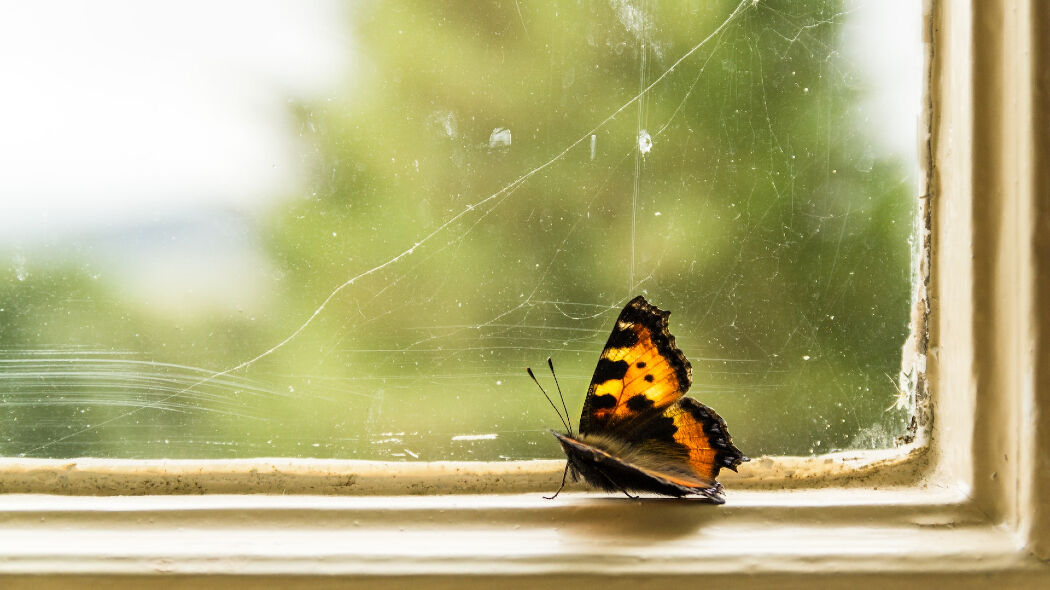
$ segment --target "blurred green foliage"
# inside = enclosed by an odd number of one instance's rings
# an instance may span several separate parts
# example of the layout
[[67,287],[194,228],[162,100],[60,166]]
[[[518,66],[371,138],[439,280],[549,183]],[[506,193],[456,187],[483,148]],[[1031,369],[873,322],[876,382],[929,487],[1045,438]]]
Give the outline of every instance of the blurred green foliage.
[[[355,4],[351,17],[354,58],[345,93],[294,105],[312,172],[309,185],[252,223],[272,267],[264,312],[252,316],[211,309],[173,321],[71,262],[0,283],[2,363],[0,453],[45,456],[94,455],[132,457],[295,456],[428,459],[557,457],[560,450],[544,429],[561,425],[523,372],[553,355],[574,422],[595,362],[620,306],[639,292],[671,312],[671,330],[695,368],[692,395],[720,411],[744,452],[802,454],[854,447],[889,446],[904,429],[904,414],[890,410],[908,328],[911,242],[917,181],[898,155],[877,153],[857,105],[866,89],[841,50],[842,2],[548,2],[429,2],[422,0]],[[85,351],[110,351],[119,371],[83,361]],[[82,361],[64,374],[31,350]],[[196,383],[271,350],[294,332],[295,338],[247,366],[200,384]],[[639,154],[639,131],[652,135],[652,151]],[[660,76],[666,76],[636,103],[629,102]],[[490,139],[509,129],[510,145]],[[19,374],[29,359],[40,366]]]

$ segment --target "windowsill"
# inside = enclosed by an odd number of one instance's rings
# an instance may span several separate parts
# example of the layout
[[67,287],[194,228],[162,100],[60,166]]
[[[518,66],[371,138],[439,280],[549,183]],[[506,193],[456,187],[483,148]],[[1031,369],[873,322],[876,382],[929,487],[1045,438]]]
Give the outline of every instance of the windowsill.
[[537,494],[361,497],[239,495],[111,497],[13,495],[3,498],[0,576],[115,574],[137,576],[196,574],[315,576],[522,576],[560,574],[597,577],[707,575],[745,572],[777,579],[820,571],[854,575],[926,572],[965,576],[1009,572],[1017,581],[1044,581],[1049,569],[1027,553],[1010,530],[990,523],[959,488],[946,487],[883,489],[838,489],[778,491],[730,490],[726,506],[697,505],[694,501],[657,498],[631,499],[570,492],[550,502]]
[[[226,460],[140,460],[88,458],[70,459],[36,459],[0,458],[0,493],[15,494],[108,495],[181,494],[318,494],[368,496],[393,496],[407,494],[549,493],[556,489],[562,477],[565,460],[546,460],[491,462],[439,461],[400,462],[320,459],[272,458]],[[730,490],[835,487],[900,486],[919,482],[928,469],[927,448],[916,445],[894,449],[838,452],[812,457],[760,456],[741,466],[738,474],[724,469],[719,478]]]

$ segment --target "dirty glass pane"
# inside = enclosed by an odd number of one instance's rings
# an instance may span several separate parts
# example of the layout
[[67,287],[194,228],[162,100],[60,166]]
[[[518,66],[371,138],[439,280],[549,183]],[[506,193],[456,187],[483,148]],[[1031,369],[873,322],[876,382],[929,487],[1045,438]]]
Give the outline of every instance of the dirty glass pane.
[[9,3],[0,8],[0,208],[0,455],[39,457],[331,457],[381,459],[520,459],[561,455],[547,431],[560,422],[523,371],[553,356],[574,421],[601,348],[620,307],[638,293],[671,312],[671,330],[695,368],[692,394],[724,415],[739,447],[750,456],[893,446],[906,427],[897,386],[909,317],[914,220],[918,195],[922,53],[919,2],[775,1],[442,2],[393,0],[349,3]]

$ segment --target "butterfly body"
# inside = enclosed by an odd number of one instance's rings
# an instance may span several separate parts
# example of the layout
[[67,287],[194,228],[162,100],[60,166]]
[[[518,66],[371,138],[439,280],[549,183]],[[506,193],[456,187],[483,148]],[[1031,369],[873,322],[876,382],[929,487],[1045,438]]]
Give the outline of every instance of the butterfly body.
[[737,464],[750,460],[734,446],[725,422],[714,410],[685,394],[691,383],[691,365],[676,345],[667,325],[668,313],[650,304],[640,295],[628,303],[619,316],[600,358],[586,396],[578,433],[553,433],[567,456],[566,474],[605,491],[640,491],[678,497],[697,493],[713,503],[723,503],[722,486],[715,479],[722,467],[736,471]]
[[720,504],[721,485],[713,481],[690,481],[693,476],[688,470],[681,469],[675,462],[665,460],[658,455],[641,451],[618,439],[599,435],[581,436],[579,440],[561,433],[553,433],[560,443],[568,459],[568,471],[574,480],[582,479],[592,486],[609,492],[622,491],[650,492],[679,498],[691,494],[701,494]]

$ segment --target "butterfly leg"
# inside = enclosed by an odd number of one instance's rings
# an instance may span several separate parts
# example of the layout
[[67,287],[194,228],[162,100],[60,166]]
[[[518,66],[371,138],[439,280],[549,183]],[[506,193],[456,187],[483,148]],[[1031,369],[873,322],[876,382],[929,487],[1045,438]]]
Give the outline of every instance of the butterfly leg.
[[558,490],[550,497],[544,496],[544,499],[552,500],[556,498],[560,493],[565,486],[568,472],[568,464],[567,462],[564,470],[561,484]]

